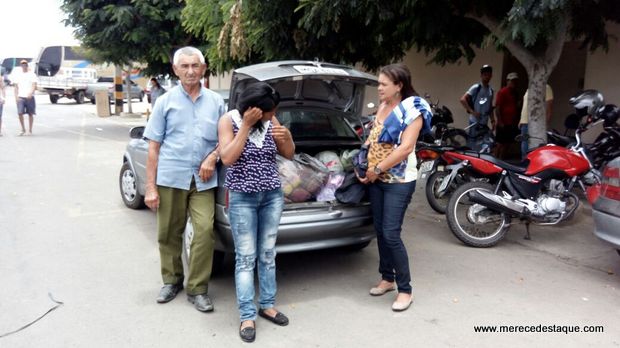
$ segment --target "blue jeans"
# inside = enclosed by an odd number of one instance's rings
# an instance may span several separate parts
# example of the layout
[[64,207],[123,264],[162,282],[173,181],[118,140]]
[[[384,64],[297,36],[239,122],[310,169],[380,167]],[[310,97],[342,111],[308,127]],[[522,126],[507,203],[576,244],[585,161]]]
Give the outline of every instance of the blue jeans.
[[528,143],[529,141],[528,124],[520,124],[520,128],[522,137],[521,144],[521,156],[522,160],[526,158],[527,153],[529,149],[529,145]]
[[416,182],[402,183],[385,183],[377,181],[369,187],[370,198],[377,238],[380,260],[379,271],[382,275],[382,279],[391,282],[397,281],[398,292],[411,294],[412,290],[408,255],[401,237],[402,225],[407,207],[410,202],[415,189]]
[[229,216],[235,247],[235,278],[237,301],[241,321],[256,319],[257,309],[254,300],[255,293],[254,284],[254,271],[258,254],[258,277],[260,290],[259,303],[261,309],[267,309],[274,306],[277,288],[276,279],[275,247],[280,219],[284,203],[281,188],[271,191],[252,193],[234,192],[229,190]]

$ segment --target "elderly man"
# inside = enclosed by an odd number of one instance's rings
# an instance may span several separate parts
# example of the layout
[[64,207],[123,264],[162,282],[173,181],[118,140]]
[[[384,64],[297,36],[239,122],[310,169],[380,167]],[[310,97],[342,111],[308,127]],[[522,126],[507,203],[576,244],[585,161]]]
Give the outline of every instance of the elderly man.
[[182,250],[182,237],[188,216],[191,217],[194,232],[188,263],[187,299],[200,311],[207,312],[214,308],[211,300],[207,294],[212,265],[214,246],[214,190],[217,186],[216,164],[219,158],[217,146],[218,139],[217,128],[219,117],[225,112],[224,101],[220,95],[201,86],[200,80],[207,68],[203,54],[195,47],[185,47],[176,51],[173,58],[173,69],[181,83],[161,96],[155,106],[144,133],[149,142],[145,204],[153,210],[157,210],[158,237],[163,285],[157,298],[157,303],[166,303],[174,299],[183,286],[184,272],[181,258]]

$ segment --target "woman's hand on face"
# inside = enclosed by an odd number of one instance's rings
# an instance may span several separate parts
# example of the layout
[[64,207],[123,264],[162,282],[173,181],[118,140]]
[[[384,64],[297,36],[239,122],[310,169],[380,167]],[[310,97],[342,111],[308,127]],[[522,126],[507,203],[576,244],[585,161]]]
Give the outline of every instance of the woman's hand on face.
[[249,128],[250,128],[263,117],[263,113],[262,110],[256,107],[252,107],[250,108],[244,112],[242,121],[245,126]]

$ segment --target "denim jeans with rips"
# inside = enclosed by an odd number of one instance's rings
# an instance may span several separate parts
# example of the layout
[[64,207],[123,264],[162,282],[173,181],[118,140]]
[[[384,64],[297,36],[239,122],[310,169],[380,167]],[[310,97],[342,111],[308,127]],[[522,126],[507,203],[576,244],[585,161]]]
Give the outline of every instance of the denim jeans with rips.
[[274,306],[277,288],[276,279],[275,247],[280,219],[284,205],[282,189],[277,189],[271,191],[248,193],[229,191],[229,216],[235,247],[235,277],[237,300],[241,321],[256,319],[257,309],[254,300],[255,293],[254,284],[254,272],[258,258],[258,277],[260,290],[259,303],[261,309],[267,309]]

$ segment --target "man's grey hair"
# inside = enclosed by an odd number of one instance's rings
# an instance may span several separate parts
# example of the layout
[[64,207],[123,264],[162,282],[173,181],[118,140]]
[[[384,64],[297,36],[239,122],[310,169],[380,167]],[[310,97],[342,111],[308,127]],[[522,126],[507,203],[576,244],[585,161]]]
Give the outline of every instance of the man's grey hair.
[[199,57],[201,63],[205,65],[205,60],[204,56],[201,51],[194,47],[190,46],[186,46],[179,49],[175,51],[173,58],[173,64],[176,66],[179,62],[180,57],[181,55],[185,55],[189,56],[196,55]]

